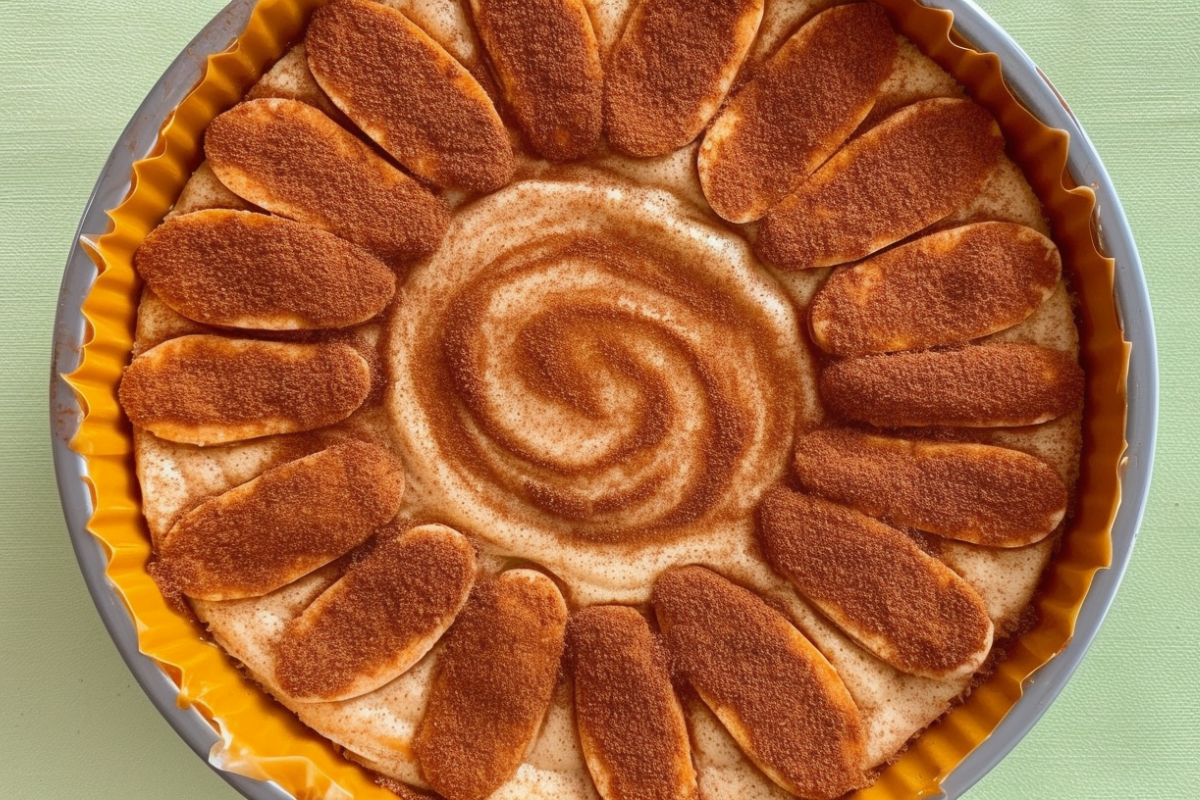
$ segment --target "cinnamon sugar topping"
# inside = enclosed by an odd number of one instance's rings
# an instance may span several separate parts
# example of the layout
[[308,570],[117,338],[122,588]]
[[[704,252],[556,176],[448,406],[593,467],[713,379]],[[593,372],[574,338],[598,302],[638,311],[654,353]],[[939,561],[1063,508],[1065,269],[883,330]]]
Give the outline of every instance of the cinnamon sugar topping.
[[424,525],[402,533],[392,530],[380,534],[380,541],[371,552],[317,598],[307,610],[288,625],[277,643],[275,677],[279,686],[293,701],[310,702],[342,700],[365,694],[399,676],[426,654],[453,622],[466,601],[476,575],[475,552],[464,536],[442,525]]
[[995,446],[911,440],[867,435],[856,431],[829,429],[802,436],[796,446],[795,471],[804,489],[875,516],[887,517],[896,524],[913,527],[947,537],[993,547],[1020,547],[1040,540],[1056,528],[1066,514],[1067,489],[1050,464],[1024,453]]
[[261,99],[244,102],[214,119],[205,134],[205,152],[216,176],[239,196],[274,213],[323,228],[364,247],[389,260],[403,260],[427,256],[438,247],[450,221],[445,203],[381,158],[370,147],[316,109],[297,100]]
[[984,427],[1032,425],[1053,419],[1080,408],[1083,396],[1084,374],[1071,353],[1025,344],[986,344],[951,350],[867,356],[838,362],[827,368],[820,379],[821,394],[828,408],[837,416],[882,427],[945,426]]
[[370,366],[351,346],[343,344],[299,344],[233,339],[212,335],[192,335],[171,339],[136,357],[123,375],[119,393],[122,408],[134,424],[166,440],[202,445],[211,445],[276,434],[311,430],[344,420],[364,402],[371,388]]
[[338,558],[364,542],[377,527],[392,518],[399,509],[404,483],[400,465],[390,453],[374,445],[351,441],[269,470],[255,479],[207,501],[184,516],[165,536],[154,571],[159,582],[188,596],[206,600],[227,600],[262,595],[281,587]]
[[784,269],[801,269],[830,266],[859,259],[925,228],[971,200],[999,166],[1005,145],[997,124],[983,108],[968,100],[939,98],[918,102],[901,109],[846,146],[765,217],[756,249],[767,262]]
[[835,7],[816,16],[788,40],[726,107],[705,136],[697,164],[705,196],[715,211],[730,222],[748,222],[759,218],[790,193],[849,137],[871,110],[898,52],[895,34],[883,9],[872,2]]
[[982,663],[991,648],[993,629],[982,599],[966,582],[938,560],[927,555],[904,533],[844,506],[779,488],[768,494],[761,508],[760,540],[768,561],[839,627],[886,662],[904,672],[940,679],[973,673]]
[[641,157],[664,155],[692,141],[719,108],[753,42],[763,15],[763,0],[640,0],[631,14],[621,38],[608,60],[605,77],[604,117],[609,142],[619,150]]
[[1031,228],[1004,222],[987,222],[940,231],[833,273],[810,304],[810,325],[814,341],[829,353],[846,356],[957,344],[1010,327],[1030,316],[1055,291],[1061,272],[1061,258],[1055,243]]
[[470,0],[475,22],[507,99],[532,146],[542,156],[552,161],[566,161],[584,157],[598,145],[602,126],[603,74],[598,46],[585,3],[581,0]]
[[471,74],[427,34],[398,11],[368,0],[336,0],[314,12],[306,38],[308,64],[321,87],[354,123],[409,170],[436,185],[485,192],[502,187],[513,177],[514,159],[507,135],[489,96]]
[[640,614],[632,608],[620,606],[591,606],[571,616],[567,648],[575,687],[575,711],[583,750],[594,784],[604,800],[693,800],[699,797],[686,724],[670,680],[665,651]]
[[753,594],[703,567],[691,566],[668,570],[655,583],[653,602],[672,661],[682,677],[688,680],[746,753],[776,784],[805,798],[831,800],[866,784],[864,728],[858,711],[840,678],[826,660],[790,622]]
[[567,618],[567,607],[552,580],[531,570],[513,570],[478,584],[440,654],[426,712],[417,730],[413,748],[425,779],[439,794],[450,800],[482,800],[511,778],[523,760],[547,712],[558,676]]
[[379,314],[391,299],[396,287],[395,273],[365,250],[320,229],[276,217],[235,211],[207,210],[170,218],[148,236],[134,256],[135,267],[153,291],[174,310],[198,322],[219,326],[265,330],[325,329],[360,324]]

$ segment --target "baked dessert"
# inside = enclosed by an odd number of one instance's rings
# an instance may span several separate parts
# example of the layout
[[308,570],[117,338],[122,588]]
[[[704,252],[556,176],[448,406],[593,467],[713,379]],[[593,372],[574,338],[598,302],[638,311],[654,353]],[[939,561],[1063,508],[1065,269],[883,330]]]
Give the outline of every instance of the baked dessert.
[[159,582],[263,688],[395,792],[449,797],[837,797],[862,786],[981,678],[1019,629],[1071,505],[1079,457],[1082,378],[1070,298],[1039,202],[1005,151],[998,125],[870,4],[529,0],[415,3],[336,0],[314,13],[303,40],[205,132],[206,162],[134,259],[146,286],[121,401],[134,426],[138,472]]

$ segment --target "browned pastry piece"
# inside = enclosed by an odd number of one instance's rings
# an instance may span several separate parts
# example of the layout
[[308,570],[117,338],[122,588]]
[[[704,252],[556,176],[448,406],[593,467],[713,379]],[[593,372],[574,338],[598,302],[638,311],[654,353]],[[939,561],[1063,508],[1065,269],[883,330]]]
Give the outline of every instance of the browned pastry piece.
[[898,530],[850,508],[778,487],[765,497],[760,510],[760,543],[771,566],[791,581],[798,591],[841,629],[888,664],[903,672],[939,679],[967,676],[979,669],[991,648],[994,629],[982,599],[964,580],[938,560],[924,553],[911,538]]
[[567,161],[584,157],[598,145],[602,129],[603,73],[598,44],[584,0],[470,0],[475,22],[507,101],[535,151],[551,161]]
[[307,457],[273,468],[254,479],[205,502],[182,517],[165,535],[154,569],[157,580],[169,590],[204,600],[228,600],[262,595],[288,584],[361,545],[375,529],[392,518],[399,509],[405,483],[399,462],[379,446],[353,441],[332,446]]
[[989,547],[1020,547],[1042,540],[1060,524],[1067,509],[1067,490],[1060,476],[1049,464],[1033,456],[1005,448],[979,444],[936,442],[877,436],[850,430],[828,429],[805,434],[797,441],[794,461],[796,476],[806,490],[897,524]]
[[865,784],[865,734],[859,711],[837,673],[813,645],[785,618],[753,594],[703,566],[671,568],[657,579],[651,599],[668,649],[678,672],[692,685],[750,759],[773,781],[793,794],[814,800],[831,800]]
[[225,327],[265,330],[323,329],[345,327],[365,322],[381,313],[396,291],[395,273],[366,250],[318,228],[263,214],[212,209],[170,218],[151,233],[135,253],[134,266],[153,291],[175,311],[200,323]]
[[923,426],[1004,427],[1039,424],[1079,409],[1083,398],[1084,373],[1071,353],[1028,344],[984,344],[949,350],[863,356],[834,363],[822,373],[819,390],[829,410],[839,417],[885,428]]
[[169,340],[134,358],[125,372],[118,392],[122,407],[133,424],[166,440],[201,445],[212,445],[277,434],[312,430],[339,422],[349,416],[366,400],[371,388],[371,367],[353,347],[341,343],[300,344],[226,338],[222,336],[195,334]]
[[665,155],[691,142],[718,110],[753,42],[763,15],[763,0],[640,0],[630,15],[623,32],[605,67],[604,120],[609,142],[622,152],[641,157]]
[[567,607],[552,579],[532,570],[516,569],[478,584],[440,653],[426,711],[416,732],[413,749],[425,779],[435,791],[449,800],[483,800],[512,777],[523,760],[548,711],[559,671],[567,619]]
[[1061,275],[1061,256],[1051,240],[1029,227],[1003,222],[986,222],[939,231],[835,272],[814,297],[808,312],[813,341],[833,355],[848,356],[958,344],[1011,327],[1033,314],[1052,295]]
[[447,204],[375,153],[368,145],[336,124],[328,116],[303,102],[281,99],[257,99],[241,103],[212,120],[205,134],[205,152],[216,177],[239,196],[264,209],[332,232],[389,260],[407,260],[429,255],[438,247],[450,222]]
[[435,185],[488,193],[505,185],[513,178],[514,160],[507,134],[490,98],[471,74],[427,34],[397,10],[366,0],[335,0],[314,12],[306,37],[307,57],[313,76],[328,96],[358,127],[411,172]]
[[780,48],[724,108],[707,133],[699,153],[698,170],[704,193],[712,208],[725,219],[740,223],[756,220],[793,191],[848,138],[873,108],[884,80],[890,75],[898,48],[895,33],[883,9],[873,3],[856,3],[826,10],[805,24]]
[[574,685],[575,713],[583,754],[597,791],[604,800],[696,800],[699,792],[684,715],[670,679],[665,651],[640,613],[629,607],[596,605],[581,610],[571,617],[568,632],[568,651]]
[[837,152],[791,195],[765,215],[756,248],[763,259],[779,268],[792,270],[830,266],[857,260],[919,231],[946,216],[975,197],[1000,164],[1005,144],[998,125],[983,108],[966,99],[937,98],[914,103],[896,112]]
[[301,702],[323,702],[343,700],[365,694],[398,677],[419,661],[449,628],[468,599],[476,574],[475,550],[463,535],[443,525],[422,525],[403,532],[394,530],[384,533],[368,555],[356,563],[285,628],[276,645],[275,682],[290,699]]

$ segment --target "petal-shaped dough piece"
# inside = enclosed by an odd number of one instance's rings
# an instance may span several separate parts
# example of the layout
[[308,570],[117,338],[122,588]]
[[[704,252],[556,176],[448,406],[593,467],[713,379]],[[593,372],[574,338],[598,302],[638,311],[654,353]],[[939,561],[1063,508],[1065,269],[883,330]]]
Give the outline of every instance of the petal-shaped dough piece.
[[205,151],[210,165],[220,181],[241,197],[271,212],[325,229],[366,248],[388,260],[406,260],[430,255],[440,244],[450,221],[447,204],[375,153],[370,147],[318,110],[297,100],[259,99],[241,103],[213,120],[205,133]]
[[603,800],[627,800],[648,797],[664,800],[694,800],[699,796],[685,717],[671,683],[665,651],[643,617],[631,607],[598,605],[583,609],[570,618],[568,641],[575,696],[575,713],[583,752],[593,781]]
[[604,120],[609,141],[616,148],[631,155],[644,157],[665,155],[691,142],[718,110],[752,44],[762,18],[764,0],[641,0],[632,12],[621,37],[610,56],[605,72]]
[[568,608],[553,581],[541,573],[519,568],[478,584],[456,625],[447,637],[439,659],[426,710],[412,745],[426,781],[447,800],[483,800],[513,776],[522,762],[549,709],[563,651]]
[[488,95],[472,75],[425,32],[398,11],[368,0],[335,0],[314,13],[306,35],[307,57],[313,76],[328,96],[359,128],[410,171],[435,185],[485,193],[502,187],[513,178],[514,158],[506,131]]
[[968,99],[934,98],[902,108],[840,150],[792,194],[765,216],[756,248],[763,259],[779,268],[792,270],[831,266],[863,258],[936,222],[975,197],[1000,164],[1005,144],[998,125],[984,109]]
[[463,535],[443,525],[422,525],[406,531],[385,533],[366,557],[356,563],[285,628],[277,643],[275,680],[292,701],[305,702],[341,701],[365,694],[400,676],[421,659],[449,628],[468,599],[476,574],[475,550]]
[[325,565],[363,543],[376,529],[398,512],[405,482],[398,459],[378,446],[352,440],[275,468],[250,481],[201,504],[179,520],[165,536],[154,571],[161,585],[202,600],[230,600],[267,594]]
[[395,293],[396,279],[392,270],[364,249],[321,229],[269,215],[214,209],[173,217],[151,232],[135,254],[134,265],[151,289],[174,310],[198,322],[225,327],[264,330],[330,329],[355,325],[379,315]]
[[955,350],[873,355],[836,362],[825,370],[820,379],[820,393],[828,408],[843,419],[865,422],[879,427],[944,426],[979,427],[1005,427],[1040,424],[1075,410],[1082,404],[1084,373],[1071,353],[1027,344],[988,344],[967,346]]
[[939,231],[835,272],[816,294],[809,308],[810,328],[815,342],[824,350],[840,357],[959,344],[1011,327],[1033,314],[1053,293],[1061,275],[1061,257],[1055,243],[1032,228],[1005,222],[986,222]]
[[586,5],[582,0],[470,0],[475,22],[505,95],[534,150],[551,161],[569,161],[590,154],[599,142],[602,128],[603,73],[598,45]]
[[871,435],[851,430],[827,429],[806,434],[797,440],[794,466],[801,485],[808,491],[904,526],[908,526],[954,539],[992,547],[1021,547],[1044,539],[1065,517],[1068,495],[1062,479],[1048,463],[1025,453],[991,445],[912,440]]
[[831,800],[865,784],[865,734],[860,714],[841,679],[819,651],[784,617],[753,594],[702,566],[686,566],[667,571],[655,583],[652,600],[672,661],[682,676],[687,679],[751,760],[784,789],[807,799]]
[[756,220],[791,193],[849,137],[873,108],[881,86],[892,70],[898,47],[896,35],[883,8],[873,3],[858,3],[827,9],[800,28],[729,102],[706,134],[698,156],[699,177],[706,197],[713,209],[725,219],[740,223]]
[[760,541],[770,565],[790,580],[798,591],[841,629],[888,664],[904,672],[940,680],[973,674],[989,655],[994,631],[983,601],[970,585],[938,560],[924,553],[908,535],[850,508],[777,487],[765,497],[761,508]]
[[300,344],[226,338],[222,336],[197,334],[171,339],[134,358],[123,377],[119,393],[121,405],[133,424],[169,441],[201,445],[220,444],[271,435],[312,430],[333,424],[350,416],[365,400],[371,388],[371,367],[353,347],[342,343]]

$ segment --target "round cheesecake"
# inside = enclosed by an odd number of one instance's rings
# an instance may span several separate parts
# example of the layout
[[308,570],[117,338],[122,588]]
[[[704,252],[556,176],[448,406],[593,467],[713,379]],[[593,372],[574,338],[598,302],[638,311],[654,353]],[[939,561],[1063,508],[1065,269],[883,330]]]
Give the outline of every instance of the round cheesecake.
[[303,38],[205,131],[205,161],[134,258],[146,285],[120,401],[131,422],[156,582],[263,689],[397,795],[449,798],[836,798],[870,785],[910,742],[977,685],[1031,620],[1032,601],[1075,503],[1084,383],[1071,297],[1040,201],[1012,160],[997,122],[870,2],[695,0],[333,0],[313,13]]

